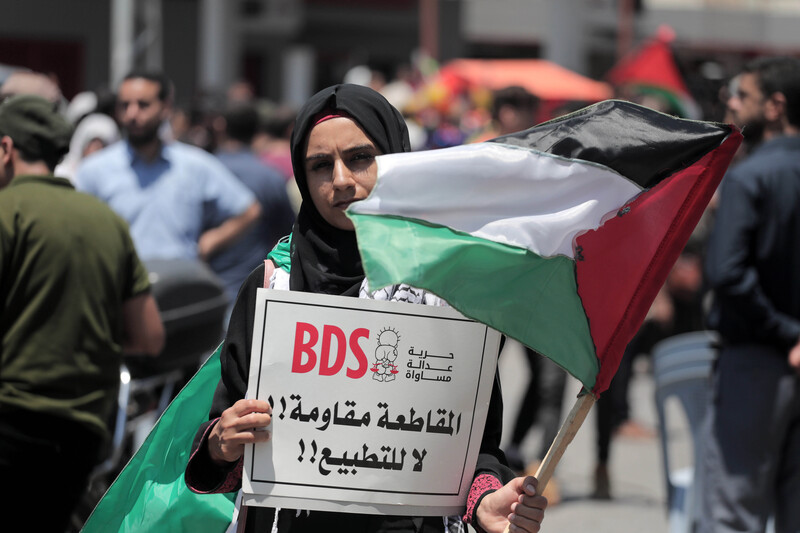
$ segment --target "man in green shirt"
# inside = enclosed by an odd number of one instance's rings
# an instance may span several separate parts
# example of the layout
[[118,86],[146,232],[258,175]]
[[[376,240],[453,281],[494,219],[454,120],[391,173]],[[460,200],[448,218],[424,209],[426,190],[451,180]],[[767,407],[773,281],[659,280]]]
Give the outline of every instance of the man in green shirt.
[[101,201],[75,191],[68,180],[52,176],[53,168],[67,151],[72,129],[49,102],[34,95],[15,96],[0,103],[0,476],[12,496],[4,498],[4,529],[63,532],[108,436],[107,425],[116,402],[122,352],[157,355],[163,347],[164,332],[145,269],[137,255],[125,222]]

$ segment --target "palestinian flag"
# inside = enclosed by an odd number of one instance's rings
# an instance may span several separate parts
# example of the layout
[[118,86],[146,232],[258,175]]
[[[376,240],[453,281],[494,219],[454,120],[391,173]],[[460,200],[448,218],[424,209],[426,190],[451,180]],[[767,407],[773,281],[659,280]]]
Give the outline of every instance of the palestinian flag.
[[198,427],[207,420],[214,392],[220,377],[220,346],[170,404],[143,443],[100,501],[82,529],[82,533],[134,532],[212,532],[223,533],[230,525],[234,512],[235,493],[200,495],[190,491],[184,481],[184,471],[189,459],[193,439]]
[[356,230],[365,271],[372,290],[401,282],[433,292],[467,316],[487,324],[553,360],[598,395],[606,390],[623,354],[713,194],[742,138],[734,126],[679,119],[624,101],[606,101],[530,129],[487,142],[434,151],[386,155],[378,157],[378,181],[370,196],[347,210]]

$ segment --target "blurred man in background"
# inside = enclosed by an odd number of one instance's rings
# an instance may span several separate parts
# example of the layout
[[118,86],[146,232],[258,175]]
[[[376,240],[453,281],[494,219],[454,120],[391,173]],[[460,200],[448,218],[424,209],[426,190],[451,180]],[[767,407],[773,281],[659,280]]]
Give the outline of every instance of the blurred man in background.
[[536,117],[540,103],[538,98],[523,87],[515,86],[510,86],[494,92],[492,96],[491,114],[492,120],[487,129],[470,141],[473,142],[480,142],[527,129],[536,124]]
[[217,158],[257,197],[261,210],[261,217],[237,241],[210,259],[209,265],[220,277],[225,285],[231,306],[235,300],[240,286],[253,269],[263,262],[267,254],[280,238],[290,233],[294,219],[294,212],[288,198],[285,180],[277,170],[261,162],[253,153],[251,144],[259,125],[259,116],[254,106],[247,103],[232,104],[224,114],[224,133],[218,145]]
[[6,99],[0,109],[0,476],[9,486],[4,498],[3,528],[9,531],[63,532],[109,434],[108,423],[116,403],[122,352],[157,355],[163,347],[164,332],[155,300],[149,293],[148,275],[137,255],[125,222],[98,200],[76,192],[67,179],[53,177],[53,170],[68,148],[72,127],[54,111],[52,102],[29,94]]
[[172,83],[160,73],[135,72],[128,75],[120,85],[117,100],[117,117],[126,139],[87,158],[78,169],[76,180],[79,188],[105,201],[130,224],[132,236],[142,259],[208,259],[239,238],[260,215],[260,207],[253,194],[212,155],[198,148],[178,142],[164,143],[158,133],[170,114],[172,98]]
[[708,417],[702,533],[763,532],[769,515],[774,515],[776,533],[800,532],[800,391],[800,249],[797,245],[800,232],[800,61],[792,58],[762,58],[748,64],[739,79],[734,117],[744,130],[760,131],[761,143],[724,177],[715,224],[710,238],[706,262],[706,279],[715,296],[708,324],[722,336],[723,344],[716,364],[713,395]]

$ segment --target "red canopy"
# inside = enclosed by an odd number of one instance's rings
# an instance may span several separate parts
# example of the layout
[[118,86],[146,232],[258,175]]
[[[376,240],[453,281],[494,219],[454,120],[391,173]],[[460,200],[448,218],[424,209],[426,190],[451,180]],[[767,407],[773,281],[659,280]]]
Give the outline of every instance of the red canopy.
[[523,87],[542,100],[548,101],[574,101],[595,102],[605,100],[612,97],[612,88],[606,83],[593,80],[546,60],[538,59],[504,59],[498,60],[456,59],[443,66],[439,73],[443,82],[452,88],[457,89],[475,86],[495,90],[514,85]]

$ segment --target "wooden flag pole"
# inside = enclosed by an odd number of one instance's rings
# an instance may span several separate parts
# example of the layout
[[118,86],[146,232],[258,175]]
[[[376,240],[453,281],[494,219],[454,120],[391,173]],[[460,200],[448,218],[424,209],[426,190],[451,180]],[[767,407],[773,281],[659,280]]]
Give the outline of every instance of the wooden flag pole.
[[594,394],[589,392],[580,394],[571,410],[561,427],[546,455],[535,474],[538,481],[538,487],[537,492],[541,494],[552,476],[557,465],[564,453],[567,447],[573,440],[591,408],[597,400]]
[[[547,453],[535,474],[538,481],[538,494],[542,494],[564,452],[577,433],[591,408],[598,399],[590,392],[582,392],[579,396],[556,436]],[[510,524],[505,527],[505,533],[509,533]]]

